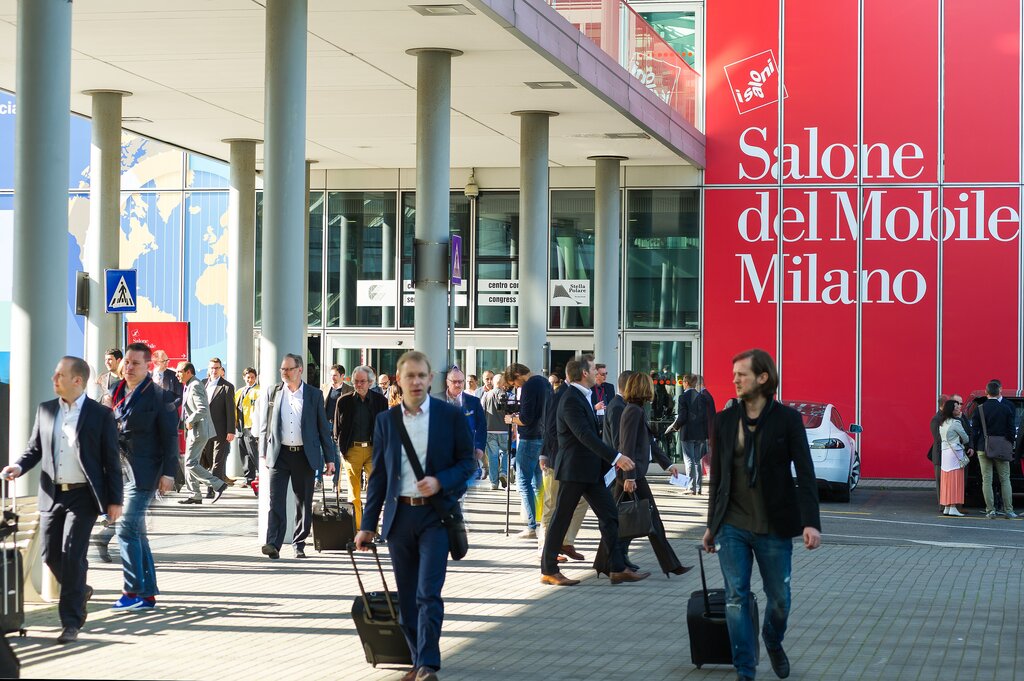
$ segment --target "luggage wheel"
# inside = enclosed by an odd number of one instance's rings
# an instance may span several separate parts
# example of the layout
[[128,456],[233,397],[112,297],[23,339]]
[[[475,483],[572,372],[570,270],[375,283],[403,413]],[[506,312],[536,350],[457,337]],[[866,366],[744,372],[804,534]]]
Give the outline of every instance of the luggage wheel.
[[27,630],[24,628],[18,630],[19,637],[23,637],[22,638],[27,636]]

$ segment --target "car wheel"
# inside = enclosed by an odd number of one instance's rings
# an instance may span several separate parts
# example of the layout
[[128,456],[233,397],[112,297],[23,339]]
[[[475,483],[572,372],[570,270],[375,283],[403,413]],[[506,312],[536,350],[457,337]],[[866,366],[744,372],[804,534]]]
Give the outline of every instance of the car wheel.
[[859,451],[855,451],[854,456],[854,460],[851,469],[849,481],[849,487],[850,491],[855,490],[861,480],[861,457]]

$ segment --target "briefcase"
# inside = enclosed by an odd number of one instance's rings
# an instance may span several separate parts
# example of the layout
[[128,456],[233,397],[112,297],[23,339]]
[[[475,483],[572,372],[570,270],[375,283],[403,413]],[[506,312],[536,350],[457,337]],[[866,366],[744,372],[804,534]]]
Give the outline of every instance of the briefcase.
[[412,665],[412,658],[407,641],[398,623],[398,595],[389,591],[386,582],[376,546],[370,544],[383,584],[383,591],[375,592],[366,592],[362,583],[354,553],[355,547],[354,543],[347,543],[347,548],[357,580],[361,595],[355,598],[351,612],[367,661],[375,667],[379,664],[404,665]]
[[627,493],[623,492],[617,501],[618,517],[618,539],[631,539],[648,536],[651,532],[652,526],[652,518],[649,499],[639,499],[634,494],[630,500],[622,500]]
[[321,489],[323,497],[322,502],[314,503],[312,522],[312,531],[315,549],[319,552],[337,550],[345,550],[348,544],[354,540],[355,536],[354,508],[351,503],[341,501],[339,488],[335,486],[336,498],[334,504],[328,504],[325,490]]
[[[692,663],[699,669],[706,664],[732,665],[731,643],[725,617],[725,589],[708,589],[703,561],[703,549],[698,548],[701,574],[702,590],[692,592],[687,605],[687,622]],[[755,645],[755,662],[759,660],[759,617],[756,596],[750,593],[750,610],[753,621]]]

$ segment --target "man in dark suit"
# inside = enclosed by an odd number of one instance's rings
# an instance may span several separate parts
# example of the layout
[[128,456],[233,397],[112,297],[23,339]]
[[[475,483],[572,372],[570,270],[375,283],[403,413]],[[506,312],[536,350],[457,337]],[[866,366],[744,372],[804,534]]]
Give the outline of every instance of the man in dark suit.
[[53,376],[54,391],[59,398],[41,404],[38,409],[32,434],[25,452],[16,462],[0,471],[0,476],[11,481],[41,463],[42,467],[38,500],[43,559],[61,585],[58,612],[63,629],[57,640],[61,643],[75,642],[86,618],[86,605],[93,592],[86,582],[90,532],[99,514],[105,512],[112,523],[120,516],[123,499],[123,486],[117,440],[117,430],[112,411],[85,396],[90,371],[87,363],[80,357],[64,356],[58,364]]
[[467,418],[474,445],[475,458],[479,462],[483,460],[487,437],[487,425],[486,414],[483,408],[481,400],[471,393],[465,392],[466,384],[465,374],[457,367],[452,367],[446,375],[446,392],[444,398],[448,403],[461,409]]
[[[220,358],[214,357],[209,360],[207,378],[205,382],[205,388],[209,404],[209,415],[216,433],[206,444],[200,463],[217,478],[230,485],[233,481],[226,476],[226,463],[230,450],[230,443],[234,440],[237,427],[234,399],[235,388],[224,376],[224,370]],[[211,498],[215,495],[212,486],[208,488],[207,498]]]
[[[708,553],[718,552],[725,585],[726,619],[738,681],[753,681],[757,663],[757,634],[750,613],[750,583],[753,561],[756,557],[767,599],[764,611],[763,639],[774,672],[782,679],[790,674],[790,664],[782,646],[791,603],[792,537],[802,536],[805,547],[811,551],[820,545],[820,520],[816,480],[805,429],[799,412],[774,400],[779,374],[770,354],[755,348],[733,357],[733,378],[739,402],[717,415],[714,431],[707,527],[701,544]],[[791,470],[796,471],[796,485]]]
[[[428,359],[422,352],[408,351],[397,362],[397,380],[403,392],[401,404],[378,416],[373,439],[373,471],[368,483],[366,508],[355,542],[358,548],[365,549],[375,539],[382,510],[383,518],[380,534],[388,543],[398,591],[401,626],[409,645],[414,666],[401,681],[436,681],[441,662],[439,644],[444,609],[441,597],[450,546],[447,531],[429,498],[439,494],[447,508],[457,505],[475,468],[472,437],[463,411],[428,395],[432,373]],[[408,460],[415,454],[425,475],[418,481]],[[403,445],[403,429],[414,451],[410,454]]]
[[[1001,516],[1013,519],[1018,517],[1013,508],[1010,475],[1010,462],[991,458],[986,455],[986,432],[989,439],[1006,438],[1013,447],[1015,443],[1015,409],[1008,401],[1004,401],[1001,392],[1001,382],[997,379],[993,379],[986,385],[986,399],[980,400],[972,420],[974,448],[978,455],[978,461],[982,476],[982,489],[986,506],[986,518],[991,519]],[[993,488],[993,468],[999,478],[1002,509],[996,509]],[[981,423],[984,415],[984,429]]]
[[111,395],[115,419],[118,425],[121,445],[130,463],[125,484],[123,514],[117,529],[124,575],[123,595],[111,608],[115,610],[141,610],[155,608],[158,591],[154,561],[146,532],[145,516],[156,492],[167,493],[173,489],[175,476],[179,466],[178,433],[178,414],[174,402],[174,395],[155,386],[147,371],[152,354],[145,343],[131,343],[126,350],[122,367],[123,379],[114,389]]
[[563,586],[577,585],[580,580],[568,579],[558,570],[557,557],[561,543],[579,499],[584,497],[597,516],[602,539],[609,552],[609,576],[613,584],[643,580],[651,573],[635,573],[625,568],[621,544],[618,539],[618,517],[616,505],[604,481],[606,466],[628,471],[634,468],[633,461],[615,451],[601,440],[590,394],[596,377],[591,358],[579,356],[565,365],[569,385],[559,403],[557,412],[558,454],[555,464],[555,476],[560,484],[554,515],[546,533],[542,558],[542,583]]
[[311,528],[315,471],[321,471],[332,476],[338,464],[338,458],[325,412],[322,391],[302,381],[303,361],[300,355],[288,354],[282,359],[280,370],[283,382],[261,396],[259,434],[261,457],[266,459],[270,506],[267,536],[261,552],[273,560],[278,558],[286,533],[286,500],[289,483],[295,495],[296,514],[292,540],[295,558],[305,558],[304,547]]
[[606,365],[601,363],[594,364],[595,370],[595,384],[591,393],[591,401],[594,406],[598,419],[602,434],[604,428],[607,405],[615,395],[615,387],[607,381],[608,375],[608,370]]
[[691,479],[691,494],[702,494],[703,477],[701,460],[707,452],[708,427],[706,413],[706,404],[697,389],[697,377],[692,373],[683,374],[682,380],[684,391],[679,395],[676,420],[666,429],[666,434],[681,431],[682,444],[686,463],[687,473]]
[[[540,459],[540,465],[542,473],[543,507],[538,536],[538,551],[542,554],[545,538],[552,521],[558,496],[559,483],[554,474],[556,461],[558,456],[557,415],[558,404],[569,388],[565,381],[560,381],[545,406],[543,447]],[[576,550],[574,545],[588,509],[586,501],[581,497],[576,506],[560,547],[558,561],[565,562],[570,558],[579,561],[585,560],[585,555]],[[553,372],[551,376],[558,375]]]
[[151,373],[154,383],[163,390],[172,392],[176,398],[176,405],[180,407],[183,390],[183,386],[177,378],[176,372],[168,367],[169,359],[165,351],[157,349],[152,352],[153,369]]
[[[353,370],[352,377],[354,391],[343,395],[336,401],[336,414],[328,416],[333,425],[333,435],[347,475],[350,501],[353,505],[355,525],[358,529],[362,514],[361,492],[363,472],[369,477],[372,472],[372,435],[377,415],[388,409],[387,399],[381,394],[370,392],[374,379],[373,371],[367,366],[359,366]],[[340,485],[340,470],[334,485]]]

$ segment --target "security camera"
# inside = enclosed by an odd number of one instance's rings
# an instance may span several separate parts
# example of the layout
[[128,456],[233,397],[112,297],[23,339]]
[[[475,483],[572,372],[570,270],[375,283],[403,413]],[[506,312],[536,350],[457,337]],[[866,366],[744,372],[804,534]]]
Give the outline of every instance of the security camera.
[[471,170],[471,174],[464,189],[464,195],[468,198],[478,198],[480,191],[480,189],[475,180],[475,168]]
[[404,342],[403,340],[397,340],[397,342],[396,342],[398,346],[402,346]]

